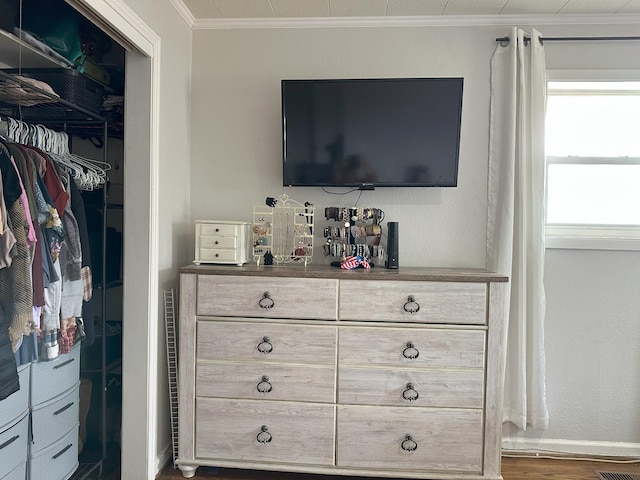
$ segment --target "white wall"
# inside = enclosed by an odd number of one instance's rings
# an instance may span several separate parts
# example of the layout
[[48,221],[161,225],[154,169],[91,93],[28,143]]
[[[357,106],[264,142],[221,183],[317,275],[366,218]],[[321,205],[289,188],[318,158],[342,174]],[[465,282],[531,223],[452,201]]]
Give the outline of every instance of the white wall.
[[[383,208],[388,220],[400,222],[400,265],[485,267],[486,199],[489,97],[489,61],[496,46],[495,38],[508,32],[508,27],[427,27],[194,30],[191,184],[191,219],[250,220],[253,205],[263,204],[265,197],[286,193],[295,200],[313,202],[322,214],[325,206],[353,205],[359,193],[333,197],[318,188],[283,189],[281,180],[280,80],[286,78],[315,78],[433,76],[464,76],[465,84],[458,188],[449,189],[381,189],[363,193],[357,205]],[[636,455],[640,447],[640,364],[636,347],[640,342],[640,332],[637,275],[640,259],[639,252],[549,251],[546,264],[548,315],[546,330],[550,427],[546,432],[505,430],[508,440],[529,447],[544,444],[573,452],[591,441],[596,453],[620,453],[610,443],[626,442]],[[547,48],[548,68],[640,68],[637,44],[549,44]],[[639,35],[632,28],[595,26],[539,27],[544,35],[604,34]],[[319,254],[313,263],[327,262]]]
[[[123,417],[144,426],[145,411],[156,411],[156,434],[149,437],[152,469],[147,478],[152,478],[171,456],[171,443],[167,379],[164,313],[162,306],[162,289],[177,287],[177,268],[189,261],[190,249],[186,238],[189,234],[190,117],[191,99],[190,91],[191,75],[191,30],[169,1],[137,0],[124,0],[128,5],[160,38],[160,56],[153,61],[160,61],[159,147],[158,192],[159,203],[158,268],[159,302],[156,310],[148,313],[151,322],[157,322],[157,365],[140,364],[129,378],[146,378],[145,371],[149,373],[155,386],[149,393],[149,399],[139,398],[124,403],[140,405],[140,412],[127,412]],[[142,465],[150,460],[133,457],[125,448],[122,453],[123,477],[142,478]],[[124,336],[128,335],[126,321],[133,322],[146,320],[127,317],[125,312]],[[145,338],[129,339],[131,346],[138,342],[145,342]],[[125,252],[125,261],[135,263],[138,259],[127,257]],[[135,285],[124,285],[130,292],[135,292]],[[123,392],[124,397],[133,393],[125,388]],[[136,429],[136,425],[125,425],[132,431]],[[135,162],[136,158],[126,158],[127,163]],[[133,355],[125,349],[122,356]],[[149,122],[146,117],[140,122]]]
[[[401,265],[485,267],[485,257],[486,189],[489,68],[488,59],[495,46],[494,37],[503,31],[468,27],[464,29],[448,28],[407,28],[215,30],[194,30],[192,179],[192,218],[250,220],[253,205],[264,205],[265,196],[277,196],[285,192],[293,199],[314,203],[322,220],[325,206],[353,205],[358,198],[358,192],[343,196],[332,196],[317,188],[282,188],[281,167],[280,80],[284,78],[404,77],[465,76],[458,188],[382,188],[362,194],[357,205],[382,208],[388,221],[399,221]],[[322,255],[318,254],[314,262],[323,262]],[[341,193],[347,189],[330,189]]]

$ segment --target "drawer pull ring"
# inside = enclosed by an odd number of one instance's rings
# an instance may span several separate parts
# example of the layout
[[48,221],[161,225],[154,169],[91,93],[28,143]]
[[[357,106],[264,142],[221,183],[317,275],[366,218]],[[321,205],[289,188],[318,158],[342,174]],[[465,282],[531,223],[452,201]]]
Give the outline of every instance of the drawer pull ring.
[[417,448],[417,444],[413,439],[411,435],[407,434],[404,441],[402,442],[401,447],[404,450],[410,452],[415,451]]
[[273,350],[273,346],[270,342],[270,341],[269,337],[265,336],[264,336],[262,340],[257,346],[258,351],[264,354],[267,354],[272,352]]
[[256,389],[257,387],[258,392],[265,394],[271,392],[272,390],[272,385],[269,381],[269,377],[267,376],[263,376],[260,382],[258,383]]
[[406,347],[403,351],[403,356],[408,359],[413,359],[418,358],[419,354],[419,353],[418,349],[414,346],[413,342],[407,342]]
[[402,395],[405,400],[412,401],[416,400],[419,398],[419,394],[412,383],[407,383],[406,385],[406,389],[404,390]]
[[407,312],[411,314],[417,313],[420,309],[420,305],[415,301],[415,297],[413,295],[409,295],[408,298],[407,302],[405,303],[403,307],[405,312]]
[[272,439],[272,435],[268,432],[268,428],[266,425],[262,425],[264,426],[261,426],[261,432],[257,434],[256,438],[258,442],[263,444],[270,443]]
[[269,292],[264,292],[263,297],[263,298],[259,300],[259,304],[260,308],[265,309],[270,309],[274,307],[275,303],[273,299],[269,296]]

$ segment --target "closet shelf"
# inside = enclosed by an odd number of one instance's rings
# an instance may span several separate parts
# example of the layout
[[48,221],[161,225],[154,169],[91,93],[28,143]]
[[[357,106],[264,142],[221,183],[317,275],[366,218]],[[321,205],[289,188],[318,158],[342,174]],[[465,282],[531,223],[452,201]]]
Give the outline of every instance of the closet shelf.
[[66,64],[41,51],[28,43],[22,40],[17,36],[7,31],[0,29],[0,56],[5,64],[16,68],[20,65],[25,68],[52,68],[69,67]]
[[97,113],[70,102],[17,78],[3,70],[0,71],[0,116],[8,116],[28,122],[39,123],[46,125],[48,121],[59,124],[63,122],[106,122],[107,120]]

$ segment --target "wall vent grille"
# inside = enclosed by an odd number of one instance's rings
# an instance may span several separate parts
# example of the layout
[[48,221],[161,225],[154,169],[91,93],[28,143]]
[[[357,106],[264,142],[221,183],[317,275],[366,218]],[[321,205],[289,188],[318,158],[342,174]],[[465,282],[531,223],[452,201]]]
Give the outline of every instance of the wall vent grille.
[[640,474],[634,473],[613,472],[603,471],[595,471],[599,479],[604,480],[640,480]]

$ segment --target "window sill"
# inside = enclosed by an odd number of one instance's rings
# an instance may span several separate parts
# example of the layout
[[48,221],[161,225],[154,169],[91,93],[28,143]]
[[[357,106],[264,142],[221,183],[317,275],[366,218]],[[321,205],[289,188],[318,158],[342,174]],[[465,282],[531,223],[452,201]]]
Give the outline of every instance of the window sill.
[[547,226],[545,238],[545,249],[601,250],[632,251],[640,251],[640,227],[597,227],[575,226]]

